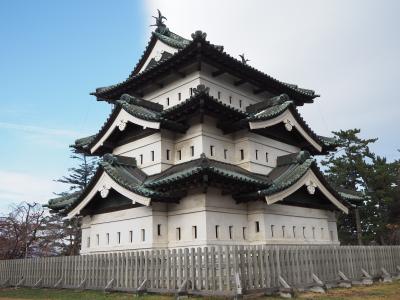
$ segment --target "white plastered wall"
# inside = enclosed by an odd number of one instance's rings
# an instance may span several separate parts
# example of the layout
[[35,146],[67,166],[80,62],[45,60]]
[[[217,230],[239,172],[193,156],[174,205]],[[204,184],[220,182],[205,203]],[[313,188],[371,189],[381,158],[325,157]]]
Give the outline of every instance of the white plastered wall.
[[[169,204],[153,202],[152,207],[140,207],[114,212],[106,213],[84,218],[82,224],[82,254],[97,252],[118,251],[136,249],[190,247],[218,245],[246,245],[269,244],[338,244],[335,213],[331,211],[278,204],[267,205],[266,201],[258,201],[246,203],[237,203],[228,195],[221,195],[220,191],[210,187],[206,194],[199,190],[194,190],[177,204]],[[118,232],[121,232],[121,243],[117,242]],[[145,230],[145,241],[142,240],[142,230]],[[106,242],[107,232],[110,237],[110,244]],[[134,232],[132,241],[130,241],[130,231]],[[196,226],[197,239],[194,235],[194,226]],[[256,230],[256,222],[258,222],[259,231]],[[216,234],[216,226],[218,226],[218,238]],[[86,243],[90,236],[90,246]],[[160,225],[160,234],[158,234],[158,225]],[[178,227],[180,231],[180,240],[178,236]],[[97,244],[97,235],[99,235],[99,244]]]

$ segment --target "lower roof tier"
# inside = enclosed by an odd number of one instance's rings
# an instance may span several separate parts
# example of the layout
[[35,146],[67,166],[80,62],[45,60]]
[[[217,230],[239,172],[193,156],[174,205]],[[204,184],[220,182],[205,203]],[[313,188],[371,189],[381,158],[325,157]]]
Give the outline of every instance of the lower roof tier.
[[132,205],[140,205],[149,206],[154,201],[159,202],[176,203],[186,196],[190,190],[199,189],[203,192],[207,192],[208,187],[214,187],[220,189],[222,194],[230,194],[238,202],[264,200],[269,204],[280,202],[292,205],[308,207],[317,207],[330,210],[337,210],[347,213],[352,206],[352,202],[361,199],[359,195],[341,190],[334,189],[325,179],[308,152],[302,151],[298,153],[278,157],[277,167],[267,175],[250,172],[238,166],[209,159],[203,153],[200,158],[173,166],[157,174],[148,176],[136,166],[136,160],[133,158],[108,154],[104,155],[94,176],[88,185],[83,191],[66,196],[50,200],[47,205],[52,211],[66,215],[71,218],[77,215],[93,214],[93,210],[89,213],[85,208],[97,201],[113,201],[116,193],[132,202]]

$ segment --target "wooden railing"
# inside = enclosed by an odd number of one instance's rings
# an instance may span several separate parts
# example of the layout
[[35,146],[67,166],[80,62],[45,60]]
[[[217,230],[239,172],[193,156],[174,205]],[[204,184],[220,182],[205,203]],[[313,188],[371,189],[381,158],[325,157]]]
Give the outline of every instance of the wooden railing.
[[400,263],[400,246],[253,246],[249,247],[233,246],[221,246],[219,247],[189,248],[182,249],[120,252],[79,256],[37,258],[0,261],[0,285],[11,286],[95,289],[124,291],[177,292],[230,295],[246,292],[283,287],[301,287],[343,280],[353,281],[368,277],[398,274]]

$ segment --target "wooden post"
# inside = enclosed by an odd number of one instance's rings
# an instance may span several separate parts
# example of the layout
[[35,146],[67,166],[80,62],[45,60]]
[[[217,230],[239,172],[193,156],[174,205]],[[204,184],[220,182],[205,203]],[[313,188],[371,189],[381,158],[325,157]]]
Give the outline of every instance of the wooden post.
[[392,282],[392,280],[391,276],[387,271],[386,269],[382,267],[381,269],[383,282]]
[[63,280],[62,276],[55,284],[53,287],[53,288],[57,288],[62,284]]
[[24,282],[25,282],[25,278],[23,276],[18,282],[15,287],[16,288],[17,288],[21,287]]
[[41,278],[34,284],[33,288],[39,288],[40,287],[43,280],[43,278]]
[[136,291],[138,294],[142,294],[146,292],[147,291],[147,287],[149,283],[149,280],[147,279],[145,279],[140,285]]
[[362,240],[362,234],[361,223],[360,219],[359,210],[357,206],[354,210],[355,216],[356,225],[357,237],[358,245],[362,246],[363,245]]
[[112,290],[113,285],[115,281],[114,277],[113,279],[110,280],[104,288],[104,292],[108,292]]

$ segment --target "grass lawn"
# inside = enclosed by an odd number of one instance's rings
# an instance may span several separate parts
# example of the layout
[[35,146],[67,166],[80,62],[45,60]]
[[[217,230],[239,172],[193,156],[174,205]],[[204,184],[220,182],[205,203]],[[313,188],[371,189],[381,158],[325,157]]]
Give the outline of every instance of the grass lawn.
[[[106,294],[98,291],[84,291],[62,290],[40,289],[27,289],[23,288],[15,290],[17,289],[6,288],[8,289],[0,289],[0,300],[23,299],[35,299],[58,300],[72,300],[76,299],[81,300],[100,300],[104,299],[115,300],[120,300],[136,298],[146,300],[154,300],[158,299],[163,300],[171,300],[175,298],[171,296],[147,295],[136,297],[132,294],[120,293],[110,293]],[[354,287],[350,289],[334,289],[330,290],[325,294],[302,293],[297,296],[300,299],[304,299],[323,300],[327,299],[332,300],[349,299],[354,300],[379,300],[383,299],[388,300],[400,300],[400,281],[387,284],[374,284],[373,286],[363,287]],[[262,297],[261,300],[272,300],[281,299],[283,298],[269,297]],[[210,298],[194,298],[190,297],[189,299],[212,299]]]

